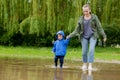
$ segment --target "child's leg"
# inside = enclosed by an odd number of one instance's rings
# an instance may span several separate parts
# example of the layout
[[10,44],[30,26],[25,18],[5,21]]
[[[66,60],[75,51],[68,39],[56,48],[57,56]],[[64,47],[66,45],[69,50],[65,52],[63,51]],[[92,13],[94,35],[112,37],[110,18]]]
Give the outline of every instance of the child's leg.
[[57,67],[58,63],[58,57],[56,55],[54,59],[55,67]]
[[64,61],[64,56],[60,56],[60,68],[62,68]]

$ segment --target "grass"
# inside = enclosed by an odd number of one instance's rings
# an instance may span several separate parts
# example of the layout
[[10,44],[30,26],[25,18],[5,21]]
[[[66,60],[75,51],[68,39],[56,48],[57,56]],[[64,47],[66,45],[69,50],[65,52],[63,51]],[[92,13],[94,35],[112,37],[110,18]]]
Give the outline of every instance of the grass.
[[[37,59],[41,58],[46,59],[50,58],[51,60],[54,56],[54,55],[51,50],[53,48],[49,47],[36,48],[34,47],[8,47],[0,46],[0,58],[15,58],[34,59],[36,58]],[[96,47],[95,54],[95,59],[98,60],[120,60],[120,49],[118,48],[114,48],[108,47],[104,48]],[[76,48],[70,48],[70,46],[67,50],[67,54],[65,58],[65,59],[76,60],[81,60],[81,49],[80,47]]]
[[[118,60],[116,61],[120,60],[120,48],[116,48],[108,47],[104,48],[100,47],[96,47],[95,52],[95,59],[98,60]],[[70,59],[81,59],[82,57],[81,48],[80,47],[78,48],[68,48],[68,52],[66,57]]]
[[41,48],[27,47],[6,47],[0,46],[0,58],[49,58],[53,56],[53,54],[51,52],[51,48]]
[[115,48],[108,47],[104,48],[97,48],[96,50],[96,54],[95,55],[96,59],[105,60],[120,60],[120,48]]

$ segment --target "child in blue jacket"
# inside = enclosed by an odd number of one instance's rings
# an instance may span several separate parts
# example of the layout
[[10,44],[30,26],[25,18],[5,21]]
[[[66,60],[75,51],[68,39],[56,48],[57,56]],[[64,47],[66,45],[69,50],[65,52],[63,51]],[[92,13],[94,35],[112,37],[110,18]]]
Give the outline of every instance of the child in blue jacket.
[[63,31],[58,31],[56,35],[57,37],[57,39],[54,43],[54,45],[52,51],[54,52],[55,56],[54,61],[56,69],[58,64],[58,58],[60,62],[60,68],[64,67],[63,66],[64,60],[65,54],[66,56],[66,51],[68,44],[70,40],[71,39],[64,39],[65,36]]

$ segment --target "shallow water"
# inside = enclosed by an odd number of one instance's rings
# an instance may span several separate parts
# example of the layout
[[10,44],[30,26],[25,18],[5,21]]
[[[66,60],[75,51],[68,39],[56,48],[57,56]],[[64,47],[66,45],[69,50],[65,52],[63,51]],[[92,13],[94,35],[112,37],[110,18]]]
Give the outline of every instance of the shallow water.
[[94,63],[94,68],[92,72],[82,72],[81,68],[82,64],[81,62],[75,61],[65,61],[65,62],[64,66],[62,70],[58,68],[56,70],[53,65],[53,60],[43,60],[39,59],[35,60],[26,60],[10,59],[0,59],[0,80],[120,80],[120,64],[104,63]]

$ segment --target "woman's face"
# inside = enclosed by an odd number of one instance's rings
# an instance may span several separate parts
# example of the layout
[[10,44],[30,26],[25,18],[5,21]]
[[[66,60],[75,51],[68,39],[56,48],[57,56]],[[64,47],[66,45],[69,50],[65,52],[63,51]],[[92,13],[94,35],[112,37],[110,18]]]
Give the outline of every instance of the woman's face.
[[89,15],[90,14],[90,10],[89,7],[83,7],[83,14],[85,15]]

